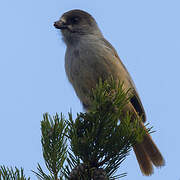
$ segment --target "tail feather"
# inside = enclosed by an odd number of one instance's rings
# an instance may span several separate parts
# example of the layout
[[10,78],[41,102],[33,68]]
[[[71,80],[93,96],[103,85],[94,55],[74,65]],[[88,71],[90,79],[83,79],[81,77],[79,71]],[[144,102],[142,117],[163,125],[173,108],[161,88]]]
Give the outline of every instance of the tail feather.
[[[153,168],[152,164],[153,164],[157,167],[160,167],[164,165],[165,163],[163,157],[157,147],[153,141],[151,137],[148,133],[145,126],[144,125],[142,121],[141,124],[141,125],[144,130],[145,128],[146,133],[142,142],[135,145],[134,145],[133,149],[135,153],[137,159],[141,170],[143,174],[148,176],[152,174],[153,172]],[[124,113],[126,113],[128,111],[132,112],[132,120],[138,116],[138,114],[131,103],[130,103],[126,105],[124,109]]]
[[151,161],[148,156],[142,144],[136,144],[133,148],[134,151],[140,167],[142,173],[147,176],[151,175],[153,172],[153,167]]
[[153,141],[150,135],[148,133],[146,134],[145,134],[142,144],[145,150],[152,162],[156,167],[160,167],[164,165],[165,163],[165,162],[159,150]]

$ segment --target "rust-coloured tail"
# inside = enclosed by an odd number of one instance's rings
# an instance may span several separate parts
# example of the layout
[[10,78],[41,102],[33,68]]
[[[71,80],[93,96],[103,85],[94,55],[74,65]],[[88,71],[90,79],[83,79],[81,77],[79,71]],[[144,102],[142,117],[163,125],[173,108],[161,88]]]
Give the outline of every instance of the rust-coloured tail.
[[[165,162],[160,152],[157,147],[153,141],[151,137],[148,133],[146,133],[142,142],[137,144],[133,147],[134,153],[135,151],[136,157],[137,159],[141,170],[143,174],[148,176],[152,174],[153,172],[153,168],[152,164],[156,166],[156,167],[160,167],[164,165],[165,163]],[[145,130],[145,128],[142,122],[142,126]]]
[[134,151],[139,164],[141,170],[143,174],[148,176],[152,174],[153,172],[153,167],[150,159],[149,158],[149,157],[144,149],[143,145],[141,144],[136,144],[133,148]]
[[[137,159],[141,170],[144,175],[148,176],[152,174],[153,174],[153,165],[157,167],[160,167],[164,165],[165,163],[165,162],[160,152],[157,147],[153,141],[151,137],[148,133],[145,127],[143,122],[140,123],[140,124],[143,129],[145,129],[146,133],[142,142],[137,144],[133,146],[133,149],[135,153]],[[135,109],[131,103],[128,103],[124,108],[124,113],[125,115],[128,111],[131,112],[132,112],[132,122],[134,118],[137,118],[138,114]]]

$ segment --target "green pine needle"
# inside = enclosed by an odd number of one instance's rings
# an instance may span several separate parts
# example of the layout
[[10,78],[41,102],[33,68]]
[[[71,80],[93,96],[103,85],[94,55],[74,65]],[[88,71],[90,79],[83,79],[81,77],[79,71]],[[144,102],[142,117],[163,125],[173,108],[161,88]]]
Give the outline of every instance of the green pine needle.
[[63,166],[65,161],[67,157],[67,140],[66,136],[67,132],[67,127],[66,122],[62,115],[59,117],[57,113],[53,118],[47,113],[46,112],[43,116],[43,120],[41,122],[41,127],[42,135],[41,139],[43,154],[46,166],[50,173],[50,175],[46,175],[39,164],[38,165],[37,170],[38,168],[38,173],[33,171],[36,175],[39,178],[48,180],[53,179],[55,180],[62,179],[63,173]]
[[4,166],[0,166],[0,179],[7,180],[30,180],[30,177],[27,178],[25,177],[23,168],[22,168],[19,170],[16,166],[14,170],[12,167],[10,168]]
[[91,107],[87,113],[81,113],[77,115],[75,122],[72,120],[72,116],[70,113],[69,120],[69,136],[72,150],[75,155],[80,158],[83,163],[87,164],[91,167],[102,167],[106,170],[108,177],[112,177],[126,157],[134,144],[142,141],[145,133],[144,129],[139,125],[141,118],[131,121],[131,114],[127,112],[128,113],[124,116],[122,110],[129,101],[130,90],[125,91],[123,88],[123,84],[117,83],[112,79],[103,83],[101,79],[95,90],[93,90],[93,94],[91,98],[92,102]]

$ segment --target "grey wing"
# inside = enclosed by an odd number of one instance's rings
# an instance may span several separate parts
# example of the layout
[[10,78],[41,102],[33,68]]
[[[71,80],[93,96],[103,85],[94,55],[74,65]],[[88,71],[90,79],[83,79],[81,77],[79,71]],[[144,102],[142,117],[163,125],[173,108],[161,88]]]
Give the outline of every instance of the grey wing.
[[120,59],[116,51],[112,45],[105,39],[103,37],[102,41],[106,44],[105,45],[108,47],[113,50],[113,52],[115,55],[117,57],[124,68],[126,72],[129,76],[130,78],[129,80],[131,85],[133,89],[133,96],[130,100],[131,103],[137,112],[142,118],[143,122],[147,121],[146,120],[146,116],[145,111],[143,107],[142,103],[138,94],[134,83],[131,77],[126,68]]

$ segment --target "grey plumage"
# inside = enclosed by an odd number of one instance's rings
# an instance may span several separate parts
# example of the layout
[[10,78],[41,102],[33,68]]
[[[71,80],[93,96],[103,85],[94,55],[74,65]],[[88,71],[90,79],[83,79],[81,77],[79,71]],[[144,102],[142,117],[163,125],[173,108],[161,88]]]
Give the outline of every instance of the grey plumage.
[[[89,98],[92,88],[94,88],[98,82],[99,78],[105,80],[112,76],[116,80],[119,82],[119,80],[124,83],[124,87],[127,91],[131,87],[131,95],[132,97],[129,104],[124,108],[124,112],[131,111],[134,115],[143,117],[144,123],[146,120],[145,112],[138,94],[134,84],[127,70],[121,61],[116,51],[110,43],[105,39],[100,31],[96,22],[93,17],[89,14],[83,11],[79,10],[73,10],[63,14],[59,21],[55,22],[54,26],[62,31],[63,39],[67,46],[65,58],[65,67],[67,76],[69,80],[73,86],[75,90],[77,95],[83,104],[86,109],[92,104]],[[141,169],[144,175],[149,175],[153,173],[152,163],[156,166],[160,166],[164,165],[164,160],[161,154],[149,135],[147,134],[143,142],[134,146],[134,150]],[[142,122],[142,127],[145,128],[143,124]]]

